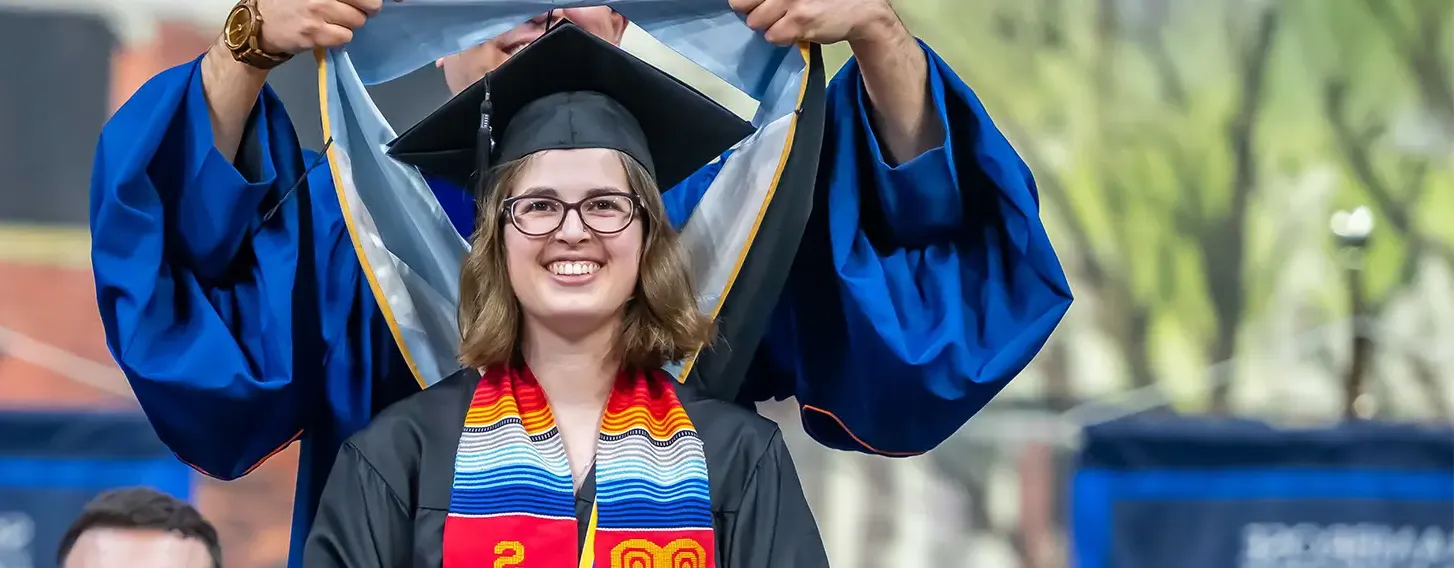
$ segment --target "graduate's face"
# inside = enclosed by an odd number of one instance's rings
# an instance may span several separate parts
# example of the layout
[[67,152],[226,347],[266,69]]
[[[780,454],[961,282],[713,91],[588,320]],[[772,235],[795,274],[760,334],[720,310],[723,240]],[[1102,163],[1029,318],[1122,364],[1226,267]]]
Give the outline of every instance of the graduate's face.
[[81,533],[64,561],[63,568],[128,568],[142,566],[160,568],[210,568],[214,562],[206,544],[199,539],[187,537],[175,532],[150,529],[94,528]]
[[558,9],[548,14],[542,14],[476,47],[440,59],[435,64],[444,71],[447,84],[452,94],[457,94],[500,65],[516,52],[543,34],[549,22],[568,19],[578,26],[614,44],[619,44],[626,29],[626,19],[608,7],[597,6],[581,8]]
[[[631,199],[622,200],[611,195],[634,195],[620,153],[604,149],[548,150],[535,154],[511,189],[511,196],[524,196],[509,207],[516,213],[515,223],[507,223],[503,229],[509,278],[527,323],[532,321],[552,329],[586,333],[620,320],[622,308],[636,288],[643,245],[643,225]],[[527,235],[549,229],[550,224],[530,226],[529,216],[547,217],[558,204],[528,197],[552,197],[564,203],[581,205],[565,213],[558,230],[539,236]],[[623,228],[606,220],[614,210],[627,210],[630,217]]]

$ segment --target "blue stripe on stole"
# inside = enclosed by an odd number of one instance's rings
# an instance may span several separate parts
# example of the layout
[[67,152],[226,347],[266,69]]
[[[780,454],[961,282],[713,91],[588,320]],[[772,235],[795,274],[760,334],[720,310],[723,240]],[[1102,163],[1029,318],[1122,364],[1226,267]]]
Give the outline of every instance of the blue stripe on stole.
[[709,501],[704,499],[684,499],[671,503],[669,507],[656,502],[637,500],[629,500],[614,502],[607,506],[603,503],[598,510],[598,527],[602,529],[658,529],[713,528]]
[[[458,464],[452,489],[450,512],[467,515],[483,515],[521,513],[560,517],[574,517],[574,493],[570,478],[546,470],[530,460],[513,460],[509,463],[484,468],[462,469]],[[473,462],[478,460],[468,460],[461,456],[458,462]]]
[[552,473],[531,465],[511,465],[481,470],[457,470],[453,487],[458,488],[484,487],[496,484],[522,484],[557,490],[563,490],[569,493],[572,486],[569,477]]
[[665,486],[653,481],[633,479],[631,480],[619,480],[608,485],[602,484],[598,489],[598,499],[604,503],[637,499],[667,504],[682,500],[699,499],[710,499],[709,485],[706,480],[696,479],[686,480]]
[[680,467],[667,471],[632,471],[617,467],[603,467],[598,470],[598,494],[610,495],[616,493],[615,486],[639,487],[643,490],[652,491],[673,491],[680,487],[701,487],[704,492],[707,486],[707,477],[704,464],[698,464],[693,467]]
[[496,485],[487,490],[462,490],[456,488],[451,498],[450,512],[468,515],[483,515],[521,513],[561,517],[574,517],[574,496],[569,493],[546,491],[536,487],[519,485]]
[[601,505],[598,514],[599,527],[610,529],[657,529],[712,528],[709,485],[705,479],[698,477],[669,481],[664,486],[659,479],[617,478],[610,484],[600,484],[598,498]]
[[689,478],[708,479],[708,472],[705,462],[701,460],[685,460],[679,463],[668,466],[664,466],[653,464],[645,464],[638,460],[632,460],[628,463],[612,464],[608,471],[600,472],[608,479],[648,479],[666,482],[676,482]]

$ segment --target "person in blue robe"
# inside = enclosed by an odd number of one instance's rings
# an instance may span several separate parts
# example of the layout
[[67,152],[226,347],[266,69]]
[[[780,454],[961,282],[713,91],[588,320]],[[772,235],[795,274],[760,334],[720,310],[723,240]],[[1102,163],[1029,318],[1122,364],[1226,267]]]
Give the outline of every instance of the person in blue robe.
[[[295,440],[303,440],[292,534],[305,535],[341,440],[361,429],[378,410],[420,388],[411,375],[363,272],[326,165],[318,154],[301,149],[283,104],[255,72],[238,133],[215,121],[229,94],[212,91],[218,67],[237,64],[220,45],[203,57],[160,73],[142,86],[105,126],[97,146],[91,192],[92,259],[99,307],[109,347],[162,440],[184,461],[209,476],[230,480],[244,475]],[[811,217],[777,309],[751,363],[754,377],[770,378],[743,386],[742,401],[797,396],[809,434],[827,447],[893,456],[922,454],[948,438],[1028,364],[1054,329],[1072,301],[1068,285],[1040,220],[1034,179],[974,94],[930,48],[907,33],[885,0],[857,0],[853,9],[823,9],[822,0],[731,0],[750,25],[776,43],[849,41],[855,54],[827,87],[827,118]],[[680,228],[722,166],[719,159],[667,193],[670,219]],[[464,190],[433,180],[434,191],[462,234],[471,231],[473,204]],[[563,14],[589,30],[592,17],[621,18],[605,8],[576,8]],[[534,19],[501,38],[544,31]],[[292,52],[333,44],[300,42],[285,47]],[[378,0],[335,0],[354,5]]]

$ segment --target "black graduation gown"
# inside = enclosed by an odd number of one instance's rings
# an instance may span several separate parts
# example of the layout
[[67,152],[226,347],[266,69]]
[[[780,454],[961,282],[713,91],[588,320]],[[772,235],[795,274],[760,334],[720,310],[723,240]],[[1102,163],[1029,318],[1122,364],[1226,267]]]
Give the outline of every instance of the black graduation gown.
[[[472,370],[462,371],[389,407],[366,428],[344,443],[329,477],[304,552],[304,567],[392,568],[442,566],[444,522],[448,512],[456,451],[472,393],[481,377]],[[777,424],[742,407],[710,398],[691,385],[677,385],[678,396],[705,445],[719,568],[815,568],[828,566],[825,549]],[[576,514],[583,537],[595,496],[594,471],[577,495]]]

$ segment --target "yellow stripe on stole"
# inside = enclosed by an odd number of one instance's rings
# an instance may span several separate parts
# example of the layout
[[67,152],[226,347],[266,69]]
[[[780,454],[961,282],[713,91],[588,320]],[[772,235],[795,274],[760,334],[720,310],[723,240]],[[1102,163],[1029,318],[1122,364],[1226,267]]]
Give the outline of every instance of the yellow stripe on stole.
[[586,537],[581,551],[579,568],[593,568],[594,560],[594,544],[597,532],[598,518],[598,509],[595,501],[593,502]]

